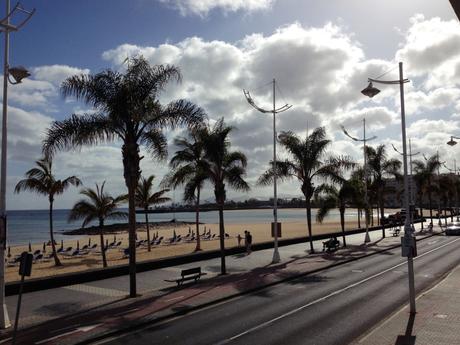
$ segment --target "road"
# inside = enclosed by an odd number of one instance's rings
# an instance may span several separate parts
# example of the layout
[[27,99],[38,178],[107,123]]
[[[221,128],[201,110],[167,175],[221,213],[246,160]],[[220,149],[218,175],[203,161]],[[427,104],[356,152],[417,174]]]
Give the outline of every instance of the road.
[[[400,248],[392,250],[329,269],[249,294],[203,310],[101,341],[96,344],[255,344],[319,344],[347,344],[408,302],[407,261],[400,256]],[[417,293],[429,288],[460,263],[460,238],[437,236],[418,243],[418,257],[414,259],[416,289]]]

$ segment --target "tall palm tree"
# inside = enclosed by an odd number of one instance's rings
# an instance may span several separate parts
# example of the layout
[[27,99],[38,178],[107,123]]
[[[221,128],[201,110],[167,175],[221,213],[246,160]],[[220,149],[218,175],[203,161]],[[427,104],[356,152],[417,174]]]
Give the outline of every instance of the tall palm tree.
[[418,160],[413,161],[415,175],[415,179],[420,188],[419,189],[427,193],[428,197],[430,217],[431,221],[429,222],[432,224],[433,217],[432,210],[432,192],[434,188],[432,182],[436,175],[437,171],[441,164],[438,154],[434,154],[426,159],[425,162]]
[[[365,199],[365,188],[364,175],[364,171],[363,167],[359,167],[352,172],[350,178],[348,182],[352,187],[354,191],[352,203],[357,208],[357,212],[358,228],[361,228],[361,221],[362,209],[366,210]],[[366,215],[367,218],[367,212]]]
[[[401,161],[394,159],[388,159],[386,152],[385,145],[380,145],[376,148],[370,146],[366,146],[366,151],[368,168],[372,178],[372,186],[380,214],[380,220],[384,219],[384,196],[387,191],[386,186],[386,177],[392,177],[399,178],[400,174],[399,171],[401,167]],[[382,226],[382,236],[385,237],[385,228]]]
[[207,176],[203,170],[205,152],[202,138],[203,130],[198,129],[189,131],[189,138],[179,137],[174,140],[174,144],[178,149],[170,161],[171,173],[165,177],[164,183],[175,188],[181,185],[185,185],[184,190],[184,201],[189,202],[195,202],[196,222],[196,227],[197,241],[195,251],[201,251],[201,245],[199,231],[199,223],[200,201],[201,191]]
[[221,257],[221,275],[226,274],[225,253],[225,245],[224,241],[225,237],[224,216],[223,210],[226,198],[226,185],[236,190],[245,191],[249,191],[249,184],[243,179],[246,172],[247,160],[246,156],[240,151],[230,151],[231,145],[230,141],[228,137],[230,133],[234,128],[225,124],[223,118],[220,118],[211,129],[203,129],[201,132],[205,153],[203,162],[200,169],[208,181],[213,185],[215,198],[218,207],[219,217],[219,233]]
[[50,238],[52,249],[52,253],[54,260],[56,266],[61,266],[61,263],[56,252],[53,229],[53,207],[55,196],[63,194],[70,186],[78,186],[82,183],[77,177],[73,176],[68,177],[62,180],[57,180],[52,172],[52,160],[48,158],[43,158],[35,162],[37,167],[31,169],[25,173],[26,179],[20,180],[15,187],[14,193],[19,193],[23,191],[30,191],[48,197],[49,205],[49,222]]
[[149,226],[148,211],[150,206],[155,205],[161,204],[172,200],[168,197],[162,196],[170,190],[168,189],[163,189],[153,193],[152,192],[154,177],[156,176],[152,175],[147,178],[141,177],[137,187],[135,196],[136,206],[142,208],[145,212],[145,217],[147,234],[148,246],[148,250],[150,253],[151,249]]
[[104,245],[104,223],[106,219],[127,219],[127,213],[117,210],[120,204],[126,201],[126,195],[119,196],[114,198],[104,191],[105,181],[99,186],[96,182],[96,189],[86,188],[80,191],[80,194],[86,197],[86,199],[81,199],[74,205],[69,214],[68,221],[73,221],[83,219],[82,228],[91,222],[97,220],[99,227],[100,242],[102,259],[104,268],[107,268],[106,251],[107,249]]
[[177,67],[160,65],[151,66],[143,57],[130,59],[125,73],[109,70],[93,75],[77,75],[69,78],[61,85],[61,91],[64,96],[74,96],[95,108],[96,112],[83,115],[72,115],[69,119],[54,122],[48,130],[43,149],[45,155],[52,156],[57,150],[78,148],[84,145],[94,145],[118,139],[122,144],[123,175],[128,192],[129,222],[129,253],[130,297],[136,297],[136,268],[135,235],[136,228],[135,193],[140,176],[140,145],[145,145],[155,158],[165,158],[167,154],[167,140],[162,130],[182,125],[193,127],[202,122],[205,116],[204,112],[197,106],[185,100],[174,101],[163,107],[157,98],[168,82],[174,79],[180,82],[181,74]]
[[331,210],[337,208],[339,209],[341,226],[343,241],[343,246],[346,247],[345,224],[345,215],[346,207],[352,202],[355,197],[356,191],[354,187],[350,181],[344,181],[339,188],[334,187],[336,186],[325,185],[321,188],[317,189],[316,193],[322,195],[321,201],[321,205],[317,213],[316,218],[317,222],[321,223]]
[[[306,201],[306,208],[307,224],[310,243],[310,251],[314,254],[312,235],[311,212],[311,199],[318,187],[314,185],[314,180],[325,181],[329,180],[334,183],[339,183],[343,182],[342,169],[351,169],[354,165],[348,157],[326,157],[326,150],[331,141],[326,138],[326,133],[324,127],[317,128],[303,140],[291,131],[281,133],[278,139],[282,146],[288,151],[291,159],[287,159],[283,161],[277,161],[276,165],[277,169],[277,177],[281,180],[296,178],[301,184],[301,189]],[[258,184],[263,185],[268,185],[272,183],[274,174],[273,166],[273,162],[270,162],[271,167],[259,177]]]

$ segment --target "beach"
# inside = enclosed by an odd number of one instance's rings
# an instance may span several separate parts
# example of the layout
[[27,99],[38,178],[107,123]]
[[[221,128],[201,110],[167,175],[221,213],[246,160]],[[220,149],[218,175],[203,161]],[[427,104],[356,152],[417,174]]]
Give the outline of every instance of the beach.
[[[95,251],[85,255],[74,257],[60,255],[62,266],[58,267],[54,266],[54,260],[34,262],[31,278],[43,277],[103,267],[101,255]],[[225,240],[226,248],[238,246],[237,239],[238,233],[244,238],[244,230],[250,231],[253,237],[253,244],[272,240],[271,236],[270,223],[249,223],[245,224],[229,224],[225,226],[225,231],[230,237]],[[147,251],[147,246],[137,247],[137,262],[191,253],[195,250],[196,242],[189,243],[163,244],[152,247],[151,253]],[[114,240],[123,242],[119,247],[107,251],[108,266],[114,266],[128,263],[128,259],[124,257],[123,249],[128,247],[127,224],[125,229],[103,236],[111,244]],[[158,234],[166,239],[173,237],[174,232],[184,238],[189,232],[189,226],[192,232],[196,225],[178,225],[170,224],[166,226],[150,226],[151,236]],[[306,222],[289,222],[282,225],[282,239],[307,236]],[[200,224],[200,233],[211,231],[211,234],[216,234],[215,239],[201,241],[201,249],[206,250],[219,249],[218,230],[218,224]],[[76,250],[78,240],[80,249],[90,241],[92,245],[97,243],[100,248],[100,240],[99,235],[89,235],[76,239],[70,239],[63,241],[64,248],[71,247]],[[319,234],[340,231],[340,222],[333,221],[313,225],[313,234]],[[19,280],[18,265],[10,267],[6,266],[6,282]],[[28,245],[11,246],[10,259],[28,249]],[[142,240],[147,238],[145,223],[137,227],[138,240]],[[43,244],[32,244],[32,252],[39,250],[43,251]],[[346,229],[357,228],[357,222],[346,222]],[[51,246],[46,246],[46,254],[51,254]],[[243,239],[240,245],[244,245]],[[62,244],[58,243],[57,248]]]

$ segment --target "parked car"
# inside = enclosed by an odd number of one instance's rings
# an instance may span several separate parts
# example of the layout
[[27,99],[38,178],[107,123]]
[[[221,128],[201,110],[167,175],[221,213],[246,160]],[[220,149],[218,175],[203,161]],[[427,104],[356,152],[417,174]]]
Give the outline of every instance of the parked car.
[[447,227],[446,226],[445,234],[448,235],[460,235],[460,222],[452,222],[454,223],[449,223]]

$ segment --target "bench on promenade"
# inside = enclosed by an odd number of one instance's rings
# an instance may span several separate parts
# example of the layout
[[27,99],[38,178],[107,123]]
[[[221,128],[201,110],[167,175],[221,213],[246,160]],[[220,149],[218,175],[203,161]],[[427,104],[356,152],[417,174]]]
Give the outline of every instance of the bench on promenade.
[[193,267],[195,268],[185,269],[181,271],[181,277],[176,279],[169,279],[164,281],[169,282],[173,282],[177,283],[177,287],[178,286],[182,285],[184,281],[194,280],[196,283],[200,278],[200,277],[207,274],[208,273],[201,272],[201,267]]
[[337,250],[338,249],[340,245],[340,241],[335,238],[331,238],[327,241],[323,242],[323,251],[329,252],[333,252]]

